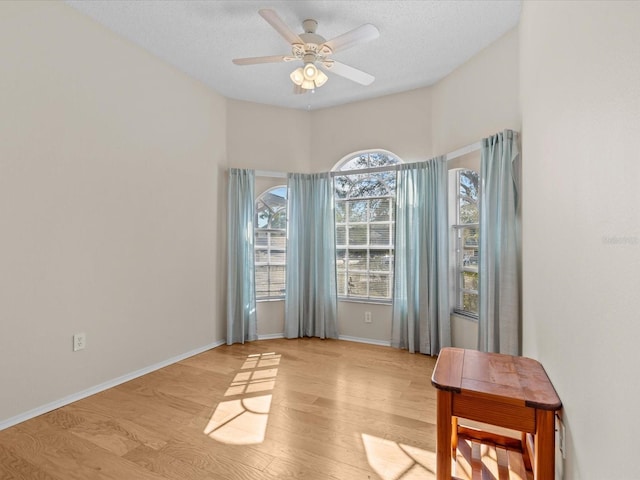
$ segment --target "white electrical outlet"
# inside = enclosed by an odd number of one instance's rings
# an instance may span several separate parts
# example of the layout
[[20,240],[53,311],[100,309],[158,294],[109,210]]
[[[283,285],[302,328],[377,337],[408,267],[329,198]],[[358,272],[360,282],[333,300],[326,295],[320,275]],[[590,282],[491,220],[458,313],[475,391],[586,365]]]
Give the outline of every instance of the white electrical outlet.
[[372,323],[372,316],[370,311],[366,311],[364,315],[364,322],[367,323]]
[[77,351],[82,350],[86,348],[86,334],[84,333],[78,333],[73,335],[73,351]]

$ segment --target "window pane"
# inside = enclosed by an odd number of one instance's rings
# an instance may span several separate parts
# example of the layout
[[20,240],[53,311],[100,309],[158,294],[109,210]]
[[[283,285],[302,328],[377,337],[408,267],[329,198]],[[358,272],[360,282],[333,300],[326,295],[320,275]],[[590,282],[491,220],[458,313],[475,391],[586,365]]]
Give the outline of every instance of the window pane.
[[477,226],[457,227],[454,236],[457,255],[456,277],[456,308],[476,315],[478,311],[478,296],[477,292],[479,284],[478,264],[479,258],[479,229],[477,225],[479,221],[478,199],[479,187],[479,173],[471,170],[460,170],[458,174],[458,194],[457,217],[460,226],[471,223]]
[[255,252],[255,262],[258,263],[267,263],[268,261],[268,250],[266,249],[256,249]]
[[334,179],[335,192],[336,198],[341,199],[347,198],[348,194],[351,189],[351,183],[347,176],[336,176]]
[[283,230],[283,232],[270,232],[271,247],[286,248],[286,234]]
[[346,245],[347,242],[346,237],[346,227],[342,225],[338,226],[336,226],[336,244],[339,245]]
[[266,232],[262,232],[256,231],[255,240],[255,246],[267,246],[268,244],[268,233]]
[[345,202],[339,201],[338,200],[335,204],[335,220],[337,223],[341,223],[345,222],[346,216],[345,207]]
[[349,232],[348,243],[351,245],[367,245],[367,224],[363,225],[358,225],[350,226],[348,232]]
[[384,251],[371,251],[370,256],[369,267],[370,271],[383,272],[391,272],[391,257],[389,249]]
[[389,192],[386,186],[381,182],[377,176],[371,175],[367,175],[365,178],[357,182],[352,189],[351,194],[351,198],[361,198],[383,196],[389,195]]
[[268,296],[268,285],[269,273],[268,271],[269,267],[265,265],[266,266],[256,266],[255,272],[256,290],[256,297],[264,296]]
[[364,273],[354,273],[349,275],[347,285],[348,295],[362,297],[367,297],[367,286],[368,274]]
[[461,224],[472,223],[478,223],[479,217],[477,204],[478,204],[479,173],[471,170],[464,170],[459,173],[459,197],[460,201],[459,206],[459,221]]
[[479,214],[477,204],[468,204],[461,205],[460,210],[460,224],[474,223],[478,223],[479,219]]
[[271,228],[278,229],[286,229],[287,218],[286,214],[286,210],[280,210],[272,214],[271,221]]
[[478,313],[478,294],[464,293],[463,296],[463,302],[462,309],[467,312]]
[[367,257],[368,253],[367,250],[350,250],[348,253],[348,259],[347,266],[350,271],[359,270],[367,270]]
[[270,189],[260,195],[256,201],[255,246],[255,256],[256,268],[255,272],[256,288],[256,299],[274,297],[280,297],[284,295],[285,267],[286,260],[287,192],[286,186],[278,186]]
[[261,205],[261,207],[256,207],[256,224],[258,228],[267,228],[269,224],[270,212],[263,203],[259,202]]
[[390,199],[386,198],[381,199],[374,199],[370,201],[370,221],[386,221],[390,220]]
[[283,296],[285,292],[285,266],[273,266],[273,265],[269,267],[270,269],[270,296]]
[[275,264],[283,264],[285,263],[286,255],[284,250],[272,250],[271,252],[270,259],[270,263]]
[[369,158],[368,154],[363,154],[350,160],[340,167],[341,171],[349,170],[353,170],[364,169],[369,167],[368,158]]
[[369,243],[372,245],[390,245],[390,224],[370,224],[370,239]]
[[397,163],[397,160],[391,157],[384,153],[380,152],[374,152],[369,154],[369,159],[370,167],[376,167],[393,164]]
[[348,204],[348,222],[367,222],[367,216],[368,200],[360,200],[358,201],[350,201]]
[[462,272],[463,280],[463,288],[467,290],[478,290],[478,272],[469,272],[465,271]]
[[370,274],[369,279],[369,296],[373,298],[390,298],[390,288],[389,275],[383,274]]
[[[363,298],[391,299],[391,273],[393,269],[393,252],[394,210],[393,195],[395,194],[396,174],[394,170],[377,172],[360,173],[356,170],[400,163],[398,159],[383,152],[366,152],[353,157],[340,166],[340,170],[347,174],[342,177],[335,177],[336,219],[336,237],[338,245],[348,247],[338,251],[336,262],[339,294]],[[344,202],[345,195],[348,200]]]
[[337,275],[337,289],[338,295],[343,296],[347,294],[346,279],[346,272],[343,270],[338,270]]

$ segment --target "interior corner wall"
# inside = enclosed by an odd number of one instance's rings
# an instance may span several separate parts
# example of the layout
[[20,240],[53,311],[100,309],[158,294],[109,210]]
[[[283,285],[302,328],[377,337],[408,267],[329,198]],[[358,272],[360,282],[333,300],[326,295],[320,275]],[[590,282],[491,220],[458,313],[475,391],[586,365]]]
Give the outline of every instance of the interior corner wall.
[[[222,216],[220,189],[226,162],[225,99],[61,2],[4,2],[0,2],[0,132],[0,223],[2,227],[0,259],[0,422],[130,373],[204,347],[224,338],[222,283],[217,273],[221,267],[216,224]],[[86,335],[86,350],[72,352],[72,335],[83,331]]]
[[310,146],[311,172],[329,171],[345,156],[357,151],[375,149],[387,150],[399,156],[405,163],[429,159],[432,152],[431,123],[431,93],[429,87],[329,108],[311,111],[311,129],[312,133]]
[[446,153],[472,143],[506,129],[521,130],[521,118],[519,102],[519,56],[518,29],[514,28],[480,52],[432,87],[432,134],[434,154]]
[[637,347],[640,330],[638,307],[640,252],[640,223],[638,219],[640,165],[638,161],[640,118],[640,2],[593,1],[589,2],[558,1],[554,2],[524,2],[520,28],[521,58],[521,89],[523,124],[523,222],[524,354],[541,360],[563,403],[566,432],[565,479],[640,479],[640,469],[634,439],[640,420],[637,407],[640,390]]
[[309,151],[311,143],[311,125],[309,112],[230,99],[227,102],[227,153],[230,167],[285,172],[309,172],[311,167]]

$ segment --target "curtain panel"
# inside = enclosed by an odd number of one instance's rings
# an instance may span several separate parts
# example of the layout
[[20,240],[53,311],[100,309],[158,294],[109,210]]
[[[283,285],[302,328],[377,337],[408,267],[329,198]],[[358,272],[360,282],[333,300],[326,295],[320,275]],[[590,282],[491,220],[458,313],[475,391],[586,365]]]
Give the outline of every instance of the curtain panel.
[[335,233],[334,202],[333,182],[329,173],[315,174],[305,174],[289,173],[288,178],[288,217],[287,256],[285,310],[285,338],[305,337],[337,338],[337,295]]
[[482,139],[481,158],[480,223],[479,267],[479,350],[517,355],[521,354],[522,333],[521,310],[521,280],[519,207],[521,160],[518,144],[518,133],[510,130]]
[[397,173],[394,284],[391,346],[431,355],[437,355],[441,348],[451,345],[449,295],[448,183],[447,157],[441,156],[425,162],[400,165]]
[[231,168],[229,172],[227,245],[228,251],[227,290],[227,344],[240,343],[257,339],[256,303],[255,288],[254,213],[255,197],[254,193],[255,173],[251,170]]

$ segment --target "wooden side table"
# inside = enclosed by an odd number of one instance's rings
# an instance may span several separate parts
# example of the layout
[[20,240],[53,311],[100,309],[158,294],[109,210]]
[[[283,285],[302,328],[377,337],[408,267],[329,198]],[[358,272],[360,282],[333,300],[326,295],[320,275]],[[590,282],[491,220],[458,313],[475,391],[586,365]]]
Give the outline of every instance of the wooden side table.
[[[451,480],[452,459],[455,455],[459,435],[522,451],[525,464],[532,469],[535,480],[553,480],[555,472],[555,412],[561,409],[561,402],[542,365],[533,359],[457,348],[443,348],[439,355],[432,376],[432,383],[437,389],[437,480]],[[494,425],[523,432],[520,440],[457,426],[458,417]]]

